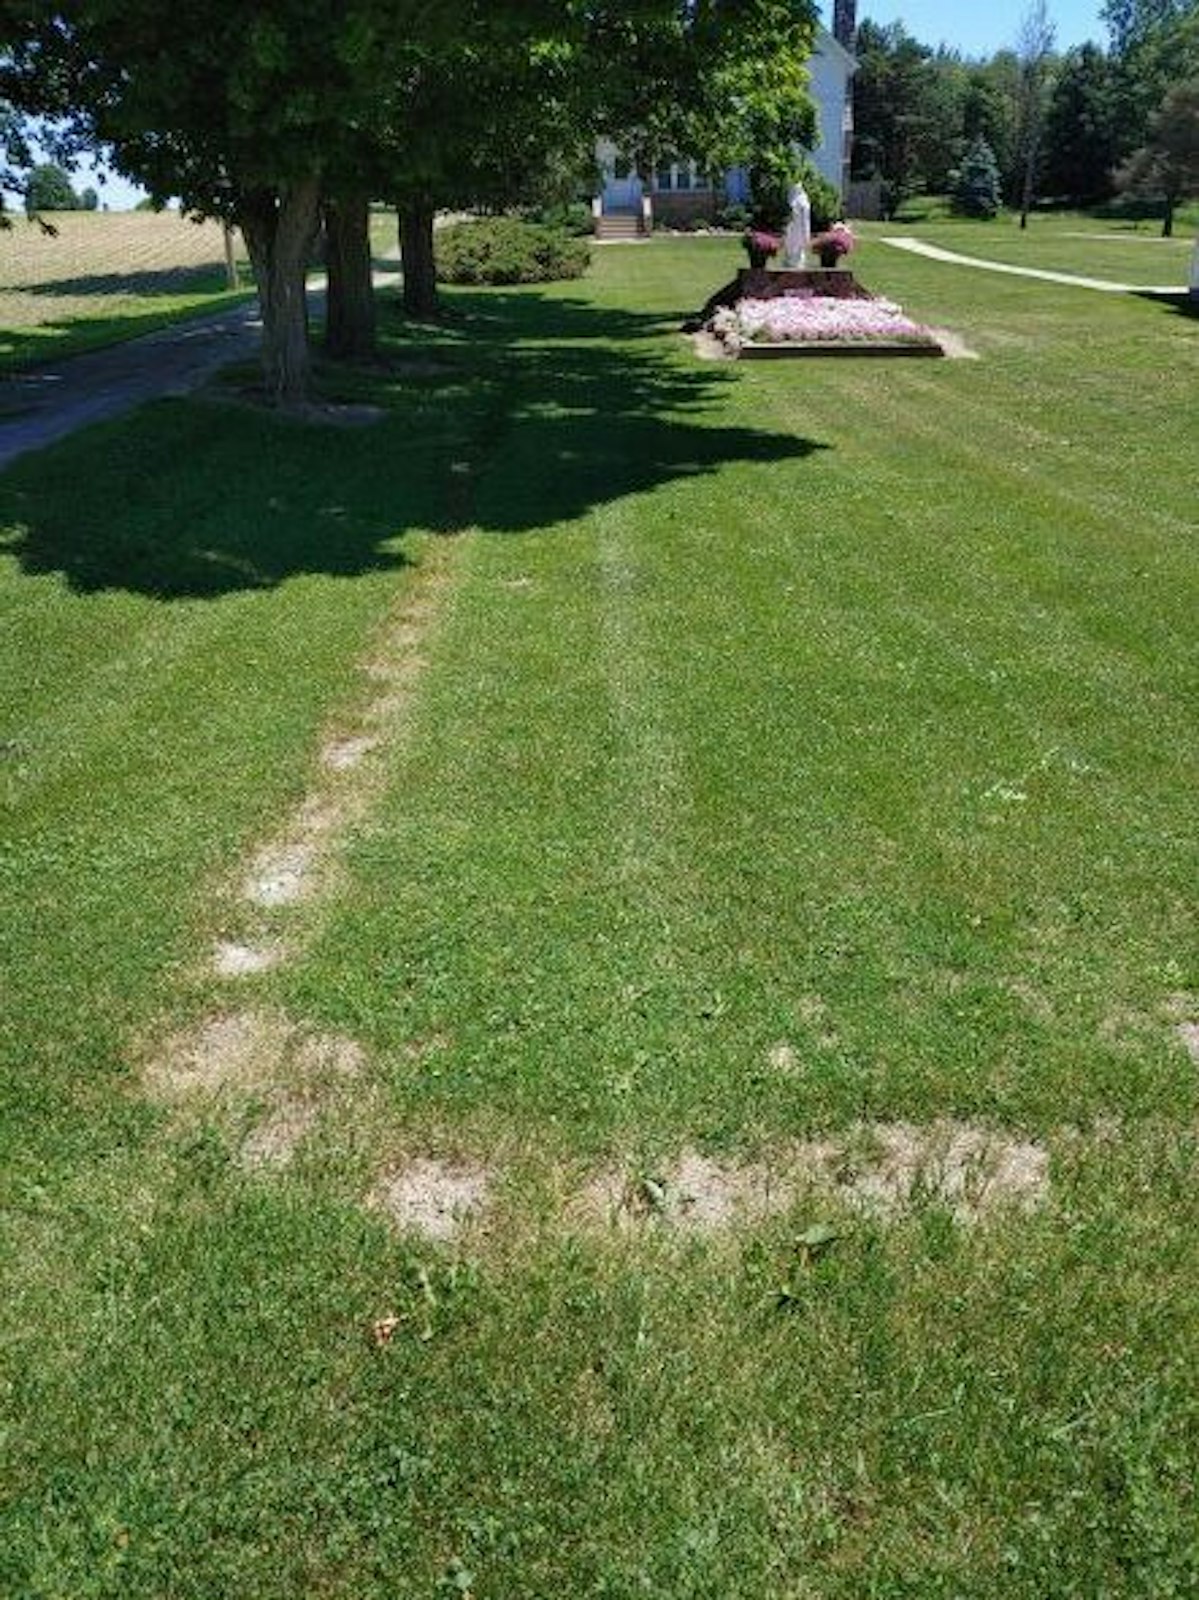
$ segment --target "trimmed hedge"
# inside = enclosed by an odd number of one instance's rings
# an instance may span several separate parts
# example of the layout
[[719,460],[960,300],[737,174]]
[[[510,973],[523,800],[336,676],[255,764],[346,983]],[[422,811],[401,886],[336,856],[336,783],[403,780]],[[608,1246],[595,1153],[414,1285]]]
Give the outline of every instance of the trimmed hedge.
[[445,283],[467,285],[536,283],[582,277],[591,257],[587,243],[557,228],[527,222],[511,217],[499,217],[454,224],[438,232],[435,243],[438,278]]

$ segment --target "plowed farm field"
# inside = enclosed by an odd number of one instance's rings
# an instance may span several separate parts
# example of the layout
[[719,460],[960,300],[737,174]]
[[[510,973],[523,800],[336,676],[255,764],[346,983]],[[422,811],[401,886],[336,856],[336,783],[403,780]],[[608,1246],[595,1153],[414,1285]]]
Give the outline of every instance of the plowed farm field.
[[55,237],[22,220],[0,236],[0,367],[18,366],[148,332],[181,315],[220,307],[230,296],[224,280],[222,232],[217,224],[195,224],[173,213],[67,213],[54,218]]

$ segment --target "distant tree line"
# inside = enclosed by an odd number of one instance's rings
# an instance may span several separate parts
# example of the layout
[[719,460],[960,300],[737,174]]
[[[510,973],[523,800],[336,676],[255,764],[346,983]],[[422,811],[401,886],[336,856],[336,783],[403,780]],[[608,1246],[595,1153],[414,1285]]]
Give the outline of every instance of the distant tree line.
[[74,190],[70,175],[63,167],[51,162],[42,162],[31,168],[24,186],[25,209],[29,215],[49,212],[94,211],[98,208],[98,195],[94,188],[86,187],[79,191]]
[[959,194],[962,209],[987,216],[1001,203],[1020,209],[1037,200],[1084,206],[1107,202],[1123,190],[1157,205],[1168,228],[1177,201],[1199,190],[1199,130],[1195,125],[1199,85],[1199,0],[1108,0],[1103,9],[1107,42],[1092,41],[1061,53],[1054,51],[1051,7],[1033,4],[1013,46],[981,60],[944,48],[934,50],[909,34],[901,23],[862,22],[856,38],[854,178],[881,178],[889,213],[917,193]]

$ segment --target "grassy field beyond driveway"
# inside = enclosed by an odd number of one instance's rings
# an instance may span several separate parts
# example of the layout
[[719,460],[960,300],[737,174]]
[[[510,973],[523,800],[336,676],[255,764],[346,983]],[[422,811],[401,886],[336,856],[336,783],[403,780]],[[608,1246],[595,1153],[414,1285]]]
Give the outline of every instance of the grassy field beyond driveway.
[[[1137,286],[1185,287],[1199,221],[1199,209],[1188,209],[1180,213],[1174,238],[1162,239],[1159,225],[1117,222],[1081,213],[1033,214],[1027,231],[1020,231],[1017,217],[1006,214],[991,222],[937,216],[929,220],[866,225],[864,231],[873,235],[911,236],[965,255],[1036,269],[1067,273]],[[919,202],[913,202],[913,214],[919,216]]]
[[[866,243],[861,277],[976,351],[979,361],[702,364],[676,327],[739,263],[730,240],[602,249],[588,281],[550,290],[458,293],[440,333],[383,317],[394,368],[356,383],[389,413],[376,427],[324,433],[210,400],[165,403],[24,462],[0,480],[0,959],[6,1277],[0,1591],[25,1596],[563,1596],[818,1600],[1180,1596],[1199,1592],[1195,940],[1195,411],[1199,324],[1166,305],[965,272]],[[481,1210],[438,1243],[418,1226],[430,1186],[451,1179]],[[212,955],[245,942],[281,956],[267,972],[223,977]],[[313,840],[318,872],[305,897],[246,894],[304,872]]]
[[172,212],[90,213],[60,213],[53,220],[54,238],[22,218],[0,236],[0,372],[54,359],[152,331],[185,315],[219,310],[237,298],[226,289],[222,232],[215,222],[199,225]]

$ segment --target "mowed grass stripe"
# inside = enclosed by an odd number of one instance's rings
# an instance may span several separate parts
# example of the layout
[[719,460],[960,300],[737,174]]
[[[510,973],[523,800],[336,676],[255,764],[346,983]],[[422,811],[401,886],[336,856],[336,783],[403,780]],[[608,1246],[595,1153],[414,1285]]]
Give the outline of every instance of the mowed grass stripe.
[[[1024,805],[966,787],[1027,748],[1046,691],[1079,680],[1077,741],[1104,741],[1110,785],[1153,793],[1164,835],[1184,839],[1190,794],[1166,764],[1141,771],[1151,680],[1128,675],[1103,707],[1104,657],[1076,629],[1070,582],[1043,594],[1047,646],[1032,654],[1020,552],[1058,546],[1064,576],[1086,564],[1087,526],[1054,534],[1059,509],[934,438],[886,429],[908,379],[845,368],[701,369],[667,323],[724,275],[730,246],[684,243],[603,254],[592,284],[461,296],[438,350],[454,371],[427,386],[363,378],[399,415],[382,433],[342,442],[349,548],[375,550],[375,528],[462,526],[436,509],[454,461],[471,461],[471,528],[453,552],[458,581],[403,744],[379,755],[390,786],[356,837],[329,920],[300,960],[237,994],[364,1045],[362,1071],[280,1177],[247,1174],[222,1116],[172,1125],[131,1093],[110,1109],[111,1024],[90,1054],[72,1009],[121,1001],[124,1032],[192,1003],[186,982],[121,984],[125,924],[90,910],[79,936],[117,935],[105,983],[86,964],[18,1022],[33,1073],[58,1050],[88,1085],[85,1116],[23,1093],[6,1351],[13,1411],[0,1588],[119,1595],[633,1594],[1016,1597],[1189,1593],[1199,1573],[1191,1493],[1199,1445],[1195,1365],[1195,1074],[1174,1034],[1188,985],[1174,855],[1113,832],[1097,865],[1070,830],[1091,825],[1093,775],[1049,767]],[[801,1131],[950,1113],[1038,1133],[1051,1155],[1043,1205],[959,1224],[922,1189],[882,1219],[815,1192],[757,1226],[682,1239],[650,1214],[624,1234],[569,1210],[581,1187],[614,1166],[636,1184],[661,1180],[686,1145],[766,1160]],[[207,952],[207,888],[187,866],[215,832],[300,789],[351,662],[403,575],[333,566],[321,500],[292,501],[311,434],[266,469],[257,432],[243,467],[259,536],[271,496],[287,485],[291,560],[246,604],[265,681],[292,674],[313,738],[272,742],[249,695],[239,738],[262,740],[224,816],[179,839],[189,934],[159,904],[164,886],[90,872],[70,903],[124,892],[189,960]],[[483,1161],[494,1183],[494,1214],[447,1246],[396,1231],[364,1205],[382,1173],[428,1152]],[[1001,423],[1020,395],[987,361],[945,373],[992,396]],[[310,670],[273,633],[288,595],[314,632]],[[54,974],[66,948],[60,930],[20,936],[23,966]],[[963,568],[946,542],[953,512],[992,531]],[[968,335],[996,309],[959,288],[952,304]],[[130,835],[151,827],[153,787],[130,793]],[[1131,590],[1134,631],[1152,636],[1153,591]],[[63,592],[84,631],[95,603]],[[1059,300],[1048,321],[1067,332],[1076,313]],[[432,459],[427,484],[399,437]]]

